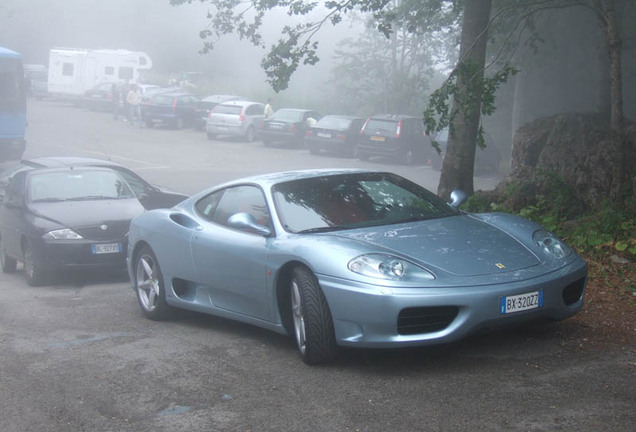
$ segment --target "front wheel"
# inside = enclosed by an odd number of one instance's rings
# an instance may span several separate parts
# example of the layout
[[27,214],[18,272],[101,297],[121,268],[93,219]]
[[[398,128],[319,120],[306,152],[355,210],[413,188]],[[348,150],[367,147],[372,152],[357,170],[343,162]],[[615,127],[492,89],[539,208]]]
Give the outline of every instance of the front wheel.
[[13,258],[7,255],[5,251],[4,245],[1,236],[0,239],[0,262],[1,268],[3,273],[12,273],[16,271],[17,265],[17,261]]
[[148,246],[144,246],[135,256],[134,265],[135,273],[134,282],[138,300],[143,313],[150,319],[155,320],[161,320],[166,318],[170,315],[171,307],[167,304],[165,296],[165,287],[159,264],[153,251]]
[[25,278],[28,285],[34,287],[41,286],[44,282],[45,277],[45,273],[41,266],[37,263],[29,246],[25,244],[24,251],[24,268]]
[[246,141],[251,143],[252,142],[255,140],[255,131],[253,127],[251,126],[249,126],[247,130],[245,135],[245,139]]
[[322,292],[314,275],[307,268],[299,267],[294,269],[290,285],[291,309],[294,327],[294,335],[298,349],[303,361],[310,365],[325,363],[332,361],[337,356],[337,348],[333,323],[327,300]]

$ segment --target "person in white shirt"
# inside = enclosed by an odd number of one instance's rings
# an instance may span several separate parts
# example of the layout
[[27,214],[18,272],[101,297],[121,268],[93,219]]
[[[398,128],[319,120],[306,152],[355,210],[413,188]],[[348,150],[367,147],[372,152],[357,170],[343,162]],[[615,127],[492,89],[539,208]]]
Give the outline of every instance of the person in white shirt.
[[132,126],[136,118],[139,122],[139,127],[142,127],[141,104],[142,98],[142,94],[138,86],[133,84],[132,88],[128,93],[126,98],[129,110],[128,115],[129,124]]

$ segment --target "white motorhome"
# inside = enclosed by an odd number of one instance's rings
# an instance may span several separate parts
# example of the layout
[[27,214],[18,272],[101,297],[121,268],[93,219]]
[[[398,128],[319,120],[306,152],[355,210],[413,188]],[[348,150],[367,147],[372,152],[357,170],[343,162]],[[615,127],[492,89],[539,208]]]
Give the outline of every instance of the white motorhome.
[[48,75],[48,91],[51,96],[66,97],[80,97],[87,90],[102,82],[125,83],[137,83],[140,78],[140,71],[149,69],[153,66],[150,58],[146,53],[138,51],[101,49],[52,48],[50,52]]

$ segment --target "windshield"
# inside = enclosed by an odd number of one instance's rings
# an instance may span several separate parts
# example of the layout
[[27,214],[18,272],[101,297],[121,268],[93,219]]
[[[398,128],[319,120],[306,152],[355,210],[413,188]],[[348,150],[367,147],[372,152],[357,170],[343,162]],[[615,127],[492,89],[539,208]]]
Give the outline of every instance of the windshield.
[[134,196],[128,185],[116,172],[104,170],[96,171],[70,171],[53,172],[31,175],[29,189],[31,202],[48,202],[82,200],[119,199],[133,198]]
[[282,109],[275,112],[270,118],[270,120],[278,120],[292,122],[298,122],[302,121],[304,113],[303,111],[287,110]]
[[327,176],[291,181],[274,186],[273,193],[275,203],[281,222],[286,230],[294,233],[327,231],[419,221],[456,215],[460,212],[448,204],[431,192],[397,175],[388,173],[359,173]]
[[354,119],[341,117],[331,116],[327,116],[318,121],[318,123],[313,127],[320,128],[342,130],[346,130]]

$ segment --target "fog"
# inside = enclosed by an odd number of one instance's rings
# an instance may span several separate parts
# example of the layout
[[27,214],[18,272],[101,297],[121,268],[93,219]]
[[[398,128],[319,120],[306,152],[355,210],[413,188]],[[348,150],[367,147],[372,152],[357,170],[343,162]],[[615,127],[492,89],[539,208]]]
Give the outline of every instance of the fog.
[[[320,63],[312,67],[301,67],[290,82],[289,89],[276,96],[269,86],[259,63],[266,51],[231,36],[222,38],[211,53],[200,54],[203,44],[198,32],[206,27],[207,5],[199,2],[172,7],[167,0],[76,0],[3,0],[0,6],[0,44],[22,53],[26,63],[31,63],[48,65],[48,52],[53,47],[126,49],[146,52],[153,60],[153,70],[145,79],[165,85],[169,78],[181,72],[202,71],[215,88],[208,89],[210,93],[233,93],[263,99],[272,96],[280,103],[307,103],[325,93],[324,87],[329,75],[332,51],[338,40],[352,35],[353,28],[345,23],[320,33]],[[280,37],[281,22],[289,22],[289,17],[282,11],[270,15],[262,32],[267,48]]]

